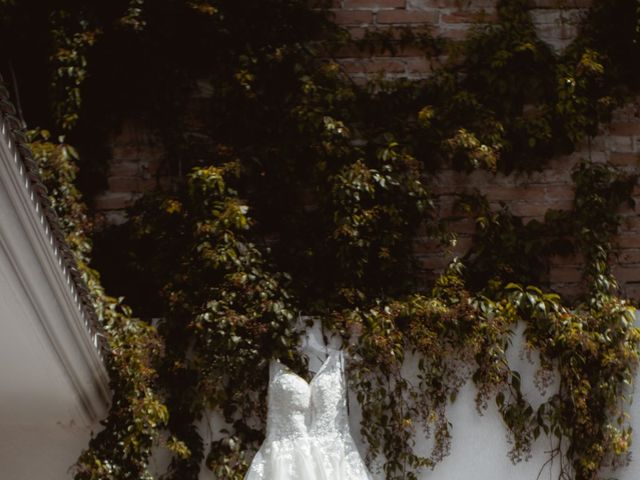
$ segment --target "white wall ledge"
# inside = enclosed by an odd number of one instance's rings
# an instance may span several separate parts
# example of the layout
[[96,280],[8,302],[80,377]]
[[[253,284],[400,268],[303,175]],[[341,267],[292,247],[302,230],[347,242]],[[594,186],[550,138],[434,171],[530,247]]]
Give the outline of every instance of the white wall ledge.
[[105,366],[105,342],[96,326],[95,312],[87,310],[86,300],[78,292],[77,275],[72,275],[70,270],[75,267],[64,255],[69,253],[54,234],[50,219],[42,205],[42,191],[35,191],[42,186],[34,185],[32,172],[28,171],[20,155],[11,130],[10,118],[0,116],[0,187],[3,191],[5,206],[0,218],[0,249],[10,261],[13,272],[28,297],[32,313],[57,360],[65,371],[83,409],[87,420],[91,423],[103,416],[108,406],[110,397],[108,376]]

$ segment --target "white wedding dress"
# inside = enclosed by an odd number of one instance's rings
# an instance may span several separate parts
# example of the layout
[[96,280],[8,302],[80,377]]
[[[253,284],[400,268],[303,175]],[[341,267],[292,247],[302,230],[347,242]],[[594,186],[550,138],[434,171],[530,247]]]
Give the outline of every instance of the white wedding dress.
[[346,401],[347,392],[344,371],[344,359],[341,351],[333,351],[309,383],[277,361],[271,362],[268,395],[267,435],[264,442],[256,454],[244,480],[372,480],[350,434]]

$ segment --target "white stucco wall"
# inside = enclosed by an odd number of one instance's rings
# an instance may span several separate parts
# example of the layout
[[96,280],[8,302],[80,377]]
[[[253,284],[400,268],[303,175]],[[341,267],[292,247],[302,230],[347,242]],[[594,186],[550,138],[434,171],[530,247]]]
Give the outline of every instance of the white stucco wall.
[[[475,403],[476,390],[472,382],[468,382],[461,390],[456,401],[448,407],[448,417],[452,424],[452,436],[451,453],[432,470],[427,470],[420,475],[420,480],[557,480],[558,461],[548,464],[548,452],[553,446],[544,435],[534,444],[531,458],[514,465],[507,456],[509,449],[505,427],[494,403],[490,403],[484,415],[478,415]],[[544,400],[533,384],[533,375],[536,369],[522,354],[522,344],[518,341],[519,331],[509,354],[510,366],[522,374],[522,390],[535,408]],[[612,473],[612,477],[621,480],[640,480],[640,429],[640,400],[634,399],[630,409],[634,434],[631,464]],[[351,398],[351,431],[362,453],[367,451],[361,439],[359,433],[360,418],[356,400]],[[218,419],[212,417],[202,422],[201,429],[206,445],[214,438],[221,427]],[[310,354],[310,370],[315,371],[322,361],[310,347],[305,351]],[[160,455],[153,460],[159,472],[166,464],[166,458]],[[211,473],[204,467],[200,480],[215,480]],[[416,446],[421,449],[428,449],[429,441],[423,440]],[[319,346],[321,337],[317,329],[313,335],[315,343]],[[383,480],[384,474],[374,471],[374,479]],[[553,385],[547,393],[553,392]]]
[[36,315],[26,293],[15,276],[0,247],[0,480],[59,480],[72,478],[68,470],[89,442],[92,423],[97,427],[97,419],[88,418],[76,391],[65,370],[60,364],[45,335],[35,319]]
[[0,118],[0,480],[59,480],[73,478],[69,470],[89,441],[92,429],[99,429],[99,420],[105,416],[110,399],[107,372],[93,335],[85,321],[85,313],[80,307],[77,292],[51,234],[50,225],[44,215],[14,144],[7,135],[8,127]]

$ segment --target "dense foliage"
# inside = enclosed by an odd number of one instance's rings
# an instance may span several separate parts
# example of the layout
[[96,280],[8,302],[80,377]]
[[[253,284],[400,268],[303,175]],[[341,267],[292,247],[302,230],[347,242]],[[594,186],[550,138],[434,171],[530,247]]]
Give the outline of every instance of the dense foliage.
[[[571,151],[638,87],[639,9],[633,0],[598,0],[584,17],[578,38],[560,55],[539,40],[523,0],[501,0],[496,23],[478,25],[464,43],[449,42],[426,33],[392,29],[354,42],[331,22],[320,4],[313,10],[304,0],[206,1],[184,0],[91,2],[59,0],[44,9],[31,0],[0,2],[4,36],[18,38],[33,31],[37,42],[16,47],[16,72],[42,69],[51,86],[51,114],[38,116],[78,144],[86,157],[99,159],[98,136],[125,115],[140,115],[161,133],[174,181],[170,187],[146,196],[130,211],[130,221],[115,233],[117,249],[102,247],[109,259],[127,257],[115,276],[135,310],[160,319],[158,331],[131,317],[131,310],[105,295],[88,263],[90,249],[75,181],[74,149],[40,136],[31,144],[110,334],[114,403],[102,430],[76,464],[76,479],[150,478],[147,465],[152,446],[166,426],[172,460],[164,479],[196,479],[203,459],[218,478],[240,479],[263,435],[267,360],[278,357],[303,373],[294,321],[299,311],[319,316],[351,352],[350,379],[363,411],[362,431],[372,457],[382,458],[385,478],[411,479],[447,454],[451,435],[446,409],[466,380],[476,383],[478,410],[495,401],[509,431],[514,461],[526,458],[534,440],[544,433],[554,442],[551,458],[561,457],[561,478],[598,479],[602,467],[623,462],[631,440],[624,403],[638,363],[639,332],[633,326],[633,308],[619,297],[609,266],[618,224],[617,207],[629,199],[635,179],[605,165],[584,161],[574,171],[575,197],[572,211],[548,211],[544,221],[525,223],[505,209],[492,211],[481,197],[460,197],[460,213],[475,218],[477,227],[471,251],[428,284],[420,275],[413,259],[413,240],[419,232],[445,244],[455,240],[435,213],[433,197],[426,186],[429,175],[449,162],[464,170],[512,171],[538,169],[553,154]],[[337,48],[394,49],[409,45],[421,48],[438,68],[428,80],[375,81],[357,87],[330,58]],[[526,347],[539,355],[541,389],[555,376],[559,387],[535,410],[520,390],[521,376],[507,365],[507,350],[518,324],[525,325]],[[578,252],[584,256],[584,297],[571,304],[553,292],[544,277],[551,255]],[[195,80],[210,84],[211,96],[200,100],[211,140],[203,149],[185,127]],[[222,416],[226,423],[207,453],[196,424],[210,410]],[[421,426],[434,437],[434,450],[425,457],[412,448]],[[410,356],[418,361],[418,382],[410,382],[401,369]],[[96,162],[84,162],[80,172],[96,172]],[[82,185],[96,186],[87,175]]]
[[52,207],[60,219],[60,224],[93,300],[93,305],[107,335],[111,353],[107,359],[113,396],[109,417],[103,421],[104,428],[91,442],[90,447],[78,460],[76,478],[90,480],[99,479],[152,478],[148,468],[149,450],[159,438],[160,428],[167,424],[168,411],[159,395],[156,383],[156,365],[163,352],[163,342],[154,330],[145,322],[132,317],[131,309],[119,299],[108,296],[101,285],[98,273],[89,266],[91,252],[90,223],[79,192],[75,184],[77,169],[74,160],[77,156],[75,149],[64,143],[63,138],[52,140],[48,131],[30,131],[30,147],[38,166],[43,183],[47,187]]

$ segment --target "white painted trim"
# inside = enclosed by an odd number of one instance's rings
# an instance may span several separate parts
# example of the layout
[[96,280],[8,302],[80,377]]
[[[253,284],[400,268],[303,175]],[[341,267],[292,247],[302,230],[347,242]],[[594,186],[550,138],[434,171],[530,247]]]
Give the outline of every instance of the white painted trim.
[[[19,222],[17,226],[0,224],[1,246],[12,261],[14,269],[28,295],[41,328],[74,387],[88,419],[92,422],[102,417],[106,411],[110,398],[108,375],[98,345],[98,338],[92,334],[89,323],[75,288],[73,280],[56,246],[52,233],[15,146],[8,135],[8,124],[1,118],[0,133],[0,184],[7,192]],[[38,292],[36,279],[45,276],[50,292]],[[21,236],[8,228],[21,228],[28,241],[28,245],[16,244]],[[33,264],[34,258],[41,268],[34,272]],[[49,300],[52,293],[55,299],[55,305]]]

